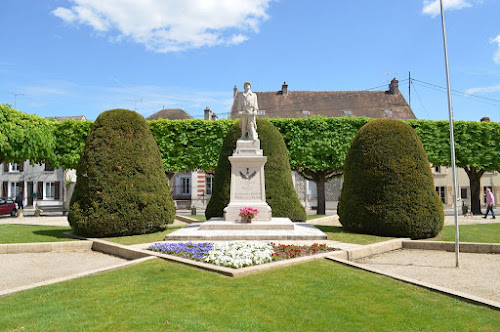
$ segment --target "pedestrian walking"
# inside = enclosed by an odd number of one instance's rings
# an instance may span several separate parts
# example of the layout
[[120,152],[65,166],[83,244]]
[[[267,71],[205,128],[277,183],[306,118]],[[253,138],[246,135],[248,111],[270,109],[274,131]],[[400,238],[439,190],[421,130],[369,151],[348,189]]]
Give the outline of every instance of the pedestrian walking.
[[23,191],[21,187],[19,190],[19,191],[16,196],[15,202],[17,203],[18,207],[19,210],[23,210]]
[[489,211],[491,211],[492,217],[492,219],[495,219],[495,216],[493,208],[495,204],[495,199],[493,194],[490,188],[487,188],[486,200],[487,208],[486,213],[483,218],[486,219],[488,215]]

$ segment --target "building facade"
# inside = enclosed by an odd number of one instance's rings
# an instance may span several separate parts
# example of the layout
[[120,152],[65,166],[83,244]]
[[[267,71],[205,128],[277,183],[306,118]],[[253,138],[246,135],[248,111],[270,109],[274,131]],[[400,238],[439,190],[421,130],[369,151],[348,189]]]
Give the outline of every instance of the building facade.
[[[444,166],[440,166],[438,167],[432,167],[432,171],[434,179],[434,183],[436,191],[443,202],[444,206],[452,206],[453,200],[453,190],[452,169]],[[480,181],[481,189],[480,201],[482,206],[486,204],[486,189],[490,188],[497,203],[500,196],[500,176],[498,171],[490,171],[483,174]],[[471,201],[471,197],[470,182],[466,172],[461,168],[457,168],[457,195],[461,202],[459,205],[466,204],[470,211]]]
[[47,205],[58,205],[63,206],[65,203],[65,198],[69,201],[70,196],[68,197],[64,179],[65,173],[62,168],[55,169],[46,164],[40,164],[30,165],[29,161],[25,161],[21,163],[5,163],[0,165],[0,182],[2,183],[1,194],[2,197],[10,197],[15,198],[21,191],[23,194],[23,205],[28,208],[31,207]]

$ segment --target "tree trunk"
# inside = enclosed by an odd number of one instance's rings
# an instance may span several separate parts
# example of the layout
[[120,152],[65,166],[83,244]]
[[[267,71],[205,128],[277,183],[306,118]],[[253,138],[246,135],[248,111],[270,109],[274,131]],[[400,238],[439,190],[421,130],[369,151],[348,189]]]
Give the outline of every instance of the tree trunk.
[[324,215],[326,214],[325,193],[325,177],[323,173],[319,173],[315,178],[317,187],[317,215]]
[[485,171],[471,166],[466,166],[465,170],[469,178],[470,183],[471,199],[471,212],[477,215],[481,214],[481,199],[480,201],[481,189],[480,180],[484,172]]

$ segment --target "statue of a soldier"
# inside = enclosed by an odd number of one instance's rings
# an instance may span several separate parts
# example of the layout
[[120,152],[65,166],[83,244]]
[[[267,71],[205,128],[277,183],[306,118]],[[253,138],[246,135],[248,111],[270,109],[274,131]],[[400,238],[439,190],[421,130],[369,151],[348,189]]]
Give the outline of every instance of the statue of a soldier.
[[239,139],[258,140],[256,117],[259,107],[258,109],[257,95],[250,90],[251,86],[251,82],[244,82],[244,91],[239,95],[237,107],[237,112],[241,119],[240,121],[240,125],[242,132],[242,137]]

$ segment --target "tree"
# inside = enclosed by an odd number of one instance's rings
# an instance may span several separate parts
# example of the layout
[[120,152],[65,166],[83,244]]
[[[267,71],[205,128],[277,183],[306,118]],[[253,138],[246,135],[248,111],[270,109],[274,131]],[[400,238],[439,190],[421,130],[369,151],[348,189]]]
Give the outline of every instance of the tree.
[[290,155],[290,166],[305,178],[316,183],[317,187],[317,198],[318,202],[317,211],[318,216],[326,213],[325,194],[325,184],[332,179],[336,177],[342,176],[345,159],[348,150],[355,135],[359,128],[365,124],[370,119],[362,117],[327,118],[320,116],[295,119],[271,119],[270,121],[279,129],[282,134]]
[[351,231],[385,236],[408,237],[415,239],[433,237],[442,229],[444,220],[443,206],[434,188],[432,175],[428,159],[422,144],[415,131],[408,125],[398,120],[378,119],[368,123],[361,128],[354,139],[346,158],[344,181],[338,207],[339,220],[345,229]]
[[[257,122],[257,131],[264,155],[268,157],[267,161],[264,167],[266,190],[266,201],[271,208],[273,217],[284,217],[289,218],[293,221],[305,221],[307,216],[305,211],[298,198],[293,185],[289,163],[289,158],[286,147],[279,131],[271,124],[267,121],[258,119]],[[241,130],[237,121],[231,128],[225,138],[220,154],[215,174],[213,185],[213,193],[207,207],[205,214],[207,219],[214,217],[222,217],[224,208],[229,204],[230,196],[231,166],[228,157],[232,155],[235,148],[237,139],[241,137]]]
[[[471,194],[471,211],[475,214],[481,214],[480,197],[481,191],[480,180],[485,171],[491,171],[500,170],[500,124],[492,122],[456,121],[454,124],[455,148],[456,152],[456,163],[457,167],[463,168],[468,175],[469,179]],[[451,158],[449,136],[449,123],[445,121],[415,120],[411,120],[407,122],[415,129],[422,141],[429,156],[429,161],[436,166],[451,166]]]
[[54,151],[56,143],[56,139],[54,135],[54,129],[55,121],[33,115],[29,115],[13,109],[9,104],[0,104],[0,163],[11,162],[22,162],[29,159],[32,164],[43,162],[54,159]]
[[93,121],[78,121],[70,119],[69,120],[59,121],[55,123],[54,132],[56,139],[55,154],[53,160],[51,160],[51,165],[55,167],[63,167],[63,169],[76,169],[77,166],[84,149],[86,141],[93,124]]
[[87,236],[120,236],[155,232],[163,229],[174,220],[175,211],[167,180],[161,162],[160,155],[147,123],[142,116],[133,111],[116,109],[104,112],[96,120],[89,135],[81,158],[77,167],[77,180],[71,201],[68,219],[75,233]]
[[220,151],[224,138],[235,121],[229,120],[206,121],[204,120],[174,120],[160,119],[149,121],[152,134],[156,141],[162,157],[162,161],[164,168],[167,172],[173,172],[191,170],[197,170],[212,171],[216,168]]

